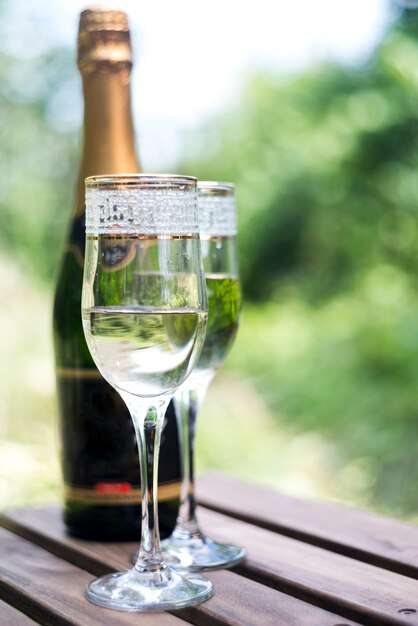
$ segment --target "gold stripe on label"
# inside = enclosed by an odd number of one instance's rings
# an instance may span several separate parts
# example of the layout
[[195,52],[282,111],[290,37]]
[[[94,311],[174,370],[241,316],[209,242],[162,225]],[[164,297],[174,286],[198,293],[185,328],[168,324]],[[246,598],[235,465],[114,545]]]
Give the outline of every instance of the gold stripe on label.
[[[141,488],[132,488],[128,493],[112,494],[106,494],[98,492],[92,487],[81,487],[64,485],[64,495],[65,499],[87,504],[116,505],[140,504],[141,498]],[[180,482],[161,483],[158,487],[158,501],[160,502],[178,498],[180,494]]]
[[89,368],[74,368],[56,367],[56,376],[62,378],[73,379],[77,379],[98,380],[103,378],[99,371],[97,369]]

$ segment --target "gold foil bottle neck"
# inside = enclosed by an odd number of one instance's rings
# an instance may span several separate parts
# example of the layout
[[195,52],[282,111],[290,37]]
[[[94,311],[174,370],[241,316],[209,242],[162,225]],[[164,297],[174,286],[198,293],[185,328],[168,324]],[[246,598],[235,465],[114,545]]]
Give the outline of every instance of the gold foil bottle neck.
[[77,63],[80,71],[86,71],[98,69],[102,71],[111,70],[130,69],[132,64],[132,52],[127,14],[122,11],[93,7],[81,12],[80,17],[78,37],[78,52]]
[[80,15],[79,32],[90,31],[100,31],[107,30],[128,31],[129,27],[127,15],[122,11],[103,8],[96,6],[82,11]]

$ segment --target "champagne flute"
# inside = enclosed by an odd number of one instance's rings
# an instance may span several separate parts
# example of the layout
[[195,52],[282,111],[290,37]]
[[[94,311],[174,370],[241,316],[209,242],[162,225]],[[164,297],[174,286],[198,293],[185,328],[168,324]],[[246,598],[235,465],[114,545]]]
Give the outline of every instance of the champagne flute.
[[139,451],[142,493],[142,528],[140,549],[135,566],[129,571],[106,575],[90,583],[87,592],[88,599],[99,605],[123,611],[156,611],[174,609],[198,603],[208,599],[213,593],[212,583],[196,575],[182,575],[168,567],[161,552],[158,527],[157,482],[158,455],[163,416],[174,392],[194,367],[204,340],[207,312],[207,303],[198,228],[196,178],[162,175],[92,176],[86,180],[86,245],[82,300],[82,316],[87,345],[101,374],[120,394],[128,407],[134,424]]
[[205,536],[199,527],[196,515],[196,503],[194,485],[194,451],[196,416],[216,372],[231,348],[237,329],[241,307],[241,296],[236,249],[236,209],[234,185],[214,182],[199,182],[199,216],[202,253],[208,296],[208,319],[205,343],[197,365],[187,380],[179,387],[174,396],[174,405],[179,428],[182,465],[182,478],[179,515],[172,535],[161,544],[170,564],[177,569],[193,571],[230,567],[239,563],[246,556],[246,550],[240,547],[219,543]]

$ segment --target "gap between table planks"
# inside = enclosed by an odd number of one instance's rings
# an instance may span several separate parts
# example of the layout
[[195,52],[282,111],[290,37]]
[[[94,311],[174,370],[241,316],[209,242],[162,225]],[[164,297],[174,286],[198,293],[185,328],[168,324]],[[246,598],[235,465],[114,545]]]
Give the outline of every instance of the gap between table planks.
[[[232,572],[217,572],[210,575],[216,586],[216,596],[206,604],[186,611],[200,615],[196,623],[253,624],[240,614],[241,608],[248,605],[248,597],[256,604],[259,599],[263,624],[277,624],[277,611],[285,600],[298,598],[303,601],[297,620],[283,624],[328,623],[323,620],[310,622],[301,621],[301,617],[309,605],[316,606],[343,618],[375,626],[382,624],[418,624],[417,615],[404,613],[406,609],[414,608],[418,601],[418,582],[412,579],[285,536],[237,520],[201,507],[200,516],[203,525],[221,539],[242,543],[250,551],[247,559],[238,571],[250,581]],[[4,513],[1,520],[4,526],[95,574],[127,567],[129,554],[134,544],[100,544],[72,539],[66,536],[58,509],[52,508]],[[268,595],[268,587],[278,590]],[[221,615],[223,620],[228,616],[231,621],[218,621]],[[225,588],[235,590],[225,594]],[[202,621],[204,617],[213,621]]]
[[10,605],[0,600],[0,623],[4,626],[36,626],[36,622]]
[[[359,623],[296,598],[251,580],[231,571],[220,571],[209,574],[215,585],[215,596],[203,605],[177,611],[176,615],[189,622],[201,626],[254,626],[260,624],[264,626],[276,626],[281,623],[290,626],[354,626]],[[70,561],[96,575],[119,569],[128,567],[128,557],[135,544],[110,544],[81,541],[66,536],[58,507],[45,508],[6,513],[1,516],[1,522],[21,536],[25,536],[32,542],[45,547],[48,551],[65,558],[65,562],[43,550],[43,562],[47,557],[58,560],[64,570],[75,567],[66,561]],[[89,576],[80,570],[82,574],[73,583],[78,597],[82,596]],[[92,611],[103,619],[110,612],[93,606]],[[55,572],[54,577],[56,582],[68,584],[60,572]],[[13,561],[13,567],[19,569],[25,567],[25,559]],[[15,539],[28,544],[25,549],[42,549],[14,535]],[[0,597],[2,592],[5,576],[7,585],[7,574],[3,571],[0,577]],[[20,550],[15,550],[16,554],[20,554]],[[31,570],[30,575],[36,574]],[[74,590],[72,596],[74,602]]]
[[274,490],[224,475],[209,473],[199,477],[197,495],[199,503],[210,509],[296,539],[373,564],[410,577],[418,579],[418,527],[411,524],[373,513],[334,503],[301,499],[285,495]]
[[[106,623],[102,611],[87,600],[84,595],[86,586],[91,579],[91,575],[85,571],[3,528],[0,528],[0,551],[2,556],[0,564],[0,597],[2,601],[28,615],[37,623],[50,626],[104,626],[132,626],[136,623],[133,615],[114,611],[106,611]],[[184,621],[167,613],[159,614],[158,620],[151,614],[144,614],[141,620],[141,626],[185,626]],[[2,626],[14,626],[14,621],[2,622]],[[32,622],[28,620],[27,626]]]

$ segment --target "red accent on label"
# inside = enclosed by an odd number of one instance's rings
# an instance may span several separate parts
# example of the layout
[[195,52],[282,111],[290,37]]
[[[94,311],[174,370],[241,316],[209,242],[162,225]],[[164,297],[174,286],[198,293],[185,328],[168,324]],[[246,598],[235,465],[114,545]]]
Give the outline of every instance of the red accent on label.
[[115,494],[124,494],[129,493],[132,489],[131,484],[127,483],[99,483],[95,485],[95,490],[99,493],[112,495]]

